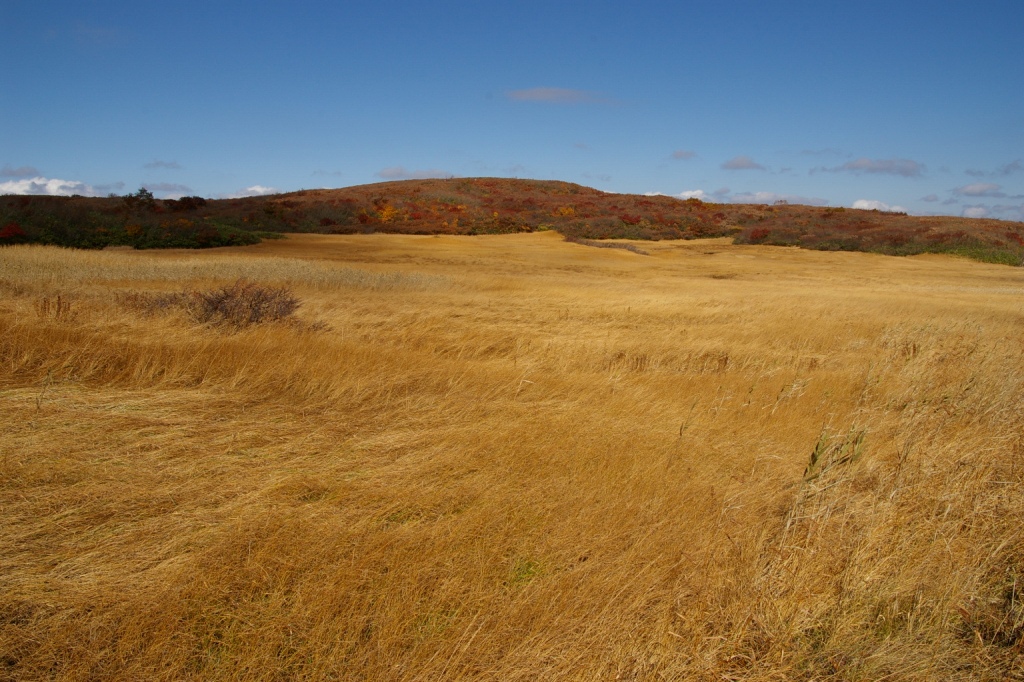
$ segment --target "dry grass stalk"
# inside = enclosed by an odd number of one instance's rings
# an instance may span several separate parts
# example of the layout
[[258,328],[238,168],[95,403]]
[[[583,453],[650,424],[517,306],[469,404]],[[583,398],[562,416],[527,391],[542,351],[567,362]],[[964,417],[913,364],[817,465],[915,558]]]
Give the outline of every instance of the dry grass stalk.
[[34,305],[36,316],[41,320],[51,320],[59,322],[65,322],[70,321],[74,317],[70,300],[58,294],[53,297],[45,296],[35,302]]

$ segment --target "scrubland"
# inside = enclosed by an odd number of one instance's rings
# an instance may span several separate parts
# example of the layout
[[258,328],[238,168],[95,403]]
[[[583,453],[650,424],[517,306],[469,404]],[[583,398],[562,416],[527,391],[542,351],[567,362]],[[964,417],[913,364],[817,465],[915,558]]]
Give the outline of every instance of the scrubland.
[[[305,235],[254,246],[196,252],[76,251],[17,245],[0,251],[0,679],[675,680],[1024,680],[1024,272],[940,255],[908,258],[733,245],[727,239],[644,243],[646,254],[567,243],[553,233],[496,236]],[[294,321],[249,325],[200,324],[181,310],[132,305],[148,296],[221,287],[240,280],[289,289],[301,302]]]

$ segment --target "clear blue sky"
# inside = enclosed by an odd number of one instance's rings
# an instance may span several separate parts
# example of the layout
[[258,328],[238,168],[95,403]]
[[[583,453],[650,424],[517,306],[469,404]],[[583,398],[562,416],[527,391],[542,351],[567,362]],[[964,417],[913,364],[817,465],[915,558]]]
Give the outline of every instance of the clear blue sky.
[[429,2],[193,2],[0,0],[0,35],[6,68],[0,69],[0,193],[126,193],[145,185],[158,196],[196,194],[208,197],[350,185],[424,176],[502,176],[568,180],[615,192],[655,192],[728,201],[776,201],[888,207],[920,214],[983,215],[1024,221],[1024,3],[1020,0],[870,0],[646,2],[502,2],[433,0]]

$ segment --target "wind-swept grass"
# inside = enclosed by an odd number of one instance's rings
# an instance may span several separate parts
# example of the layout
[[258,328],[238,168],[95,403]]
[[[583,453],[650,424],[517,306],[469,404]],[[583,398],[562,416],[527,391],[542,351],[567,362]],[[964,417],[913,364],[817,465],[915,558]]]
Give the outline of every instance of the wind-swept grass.
[[[0,252],[0,679],[531,679],[1017,679],[1024,659],[1024,410],[1021,271],[938,256],[903,258],[729,245],[726,240],[645,243],[649,256],[567,245],[555,234],[495,237],[309,236],[221,253],[84,252],[18,246]],[[223,289],[240,278],[293,292],[299,324],[198,325],[184,313],[141,315],[123,297]]]

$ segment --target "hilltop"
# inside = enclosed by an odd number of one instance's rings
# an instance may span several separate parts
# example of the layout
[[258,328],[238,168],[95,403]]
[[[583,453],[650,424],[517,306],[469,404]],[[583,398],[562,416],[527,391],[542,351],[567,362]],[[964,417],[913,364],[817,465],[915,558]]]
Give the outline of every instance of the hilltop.
[[797,246],[820,250],[870,251],[898,255],[938,252],[956,253],[981,260],[1019,265],[1024,257],[1024,223],[952,217],[915,217],[900,213],[802,205],[720,204],[660,195],[615,194],[568,182],[493,178],[454,178],[386,182],[336,189],[304,190],[285,194],[218,200],[190,197],[160,201],[145,190],[119,198],[9,196],[0,198],[0,243],[36,242],[91,248],[120,244],[138,248],[183,247],[195,248],[252,243],[287,232],[346,234],[381,232],[411,234],[495,234],[556,230],[572,240],[626,239],[643,240],[680,239],[731,236],[739,243]]

